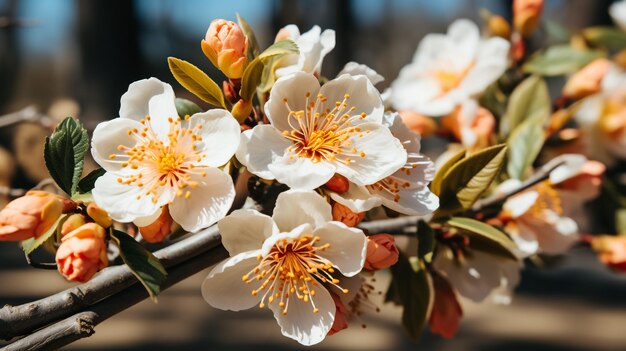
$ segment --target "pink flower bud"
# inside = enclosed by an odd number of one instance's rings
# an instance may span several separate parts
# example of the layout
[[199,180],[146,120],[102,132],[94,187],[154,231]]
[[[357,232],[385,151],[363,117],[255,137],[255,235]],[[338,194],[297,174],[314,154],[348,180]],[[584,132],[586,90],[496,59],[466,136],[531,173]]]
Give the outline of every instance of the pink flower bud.
[[432,273],[432,277],[434,294],[434,300],[430,316],[428,321],[432,332],[440,335],[446,338],[452,338],[458,330],[462,314],[462,309],[450,284],[445,278],[436,273]]
[[29,191],[26,195],[10,202],[0,213],[0,241],[20,241],[39,236],[49,230],[63,212],[64,207],[64,203],[60,197],[56,195],[42,191]]
[[217,19],[212,21],[204,39],[201,44],[202,50],[215,66],[221,70],[228,78],[233,79],[241,78],[244,70],[247,63],[246,52],[248,48],[248,39],[238,25],[231,21],[227,21],[223,19]]
[[95,223],[87,223],[74,230],[63,237],[61,244],[56,254],[56,262],[60,273],[68,280],[82,283],[87,281],[99,270],[107,266],[108,262],[104,238],[105,232],[104,228]]
[[608,71],[611,64],[609,60],[602,58],[595,60],[588,64],[578,72],[571,76],[566,83],[563,89],[563,95],[568,98],[575,99],[579,99],[600,91],[603,78]]
[[357,213],[353,212],[347,207],[337,202],[335,202],[332,207],[332,215],[334,221],[339,221],[350,227],[353,227],[357,225],[362,221],[365,216],[364,212]]
[[331,297],[332,297],[336,307],[335,318],[331,327],[331,328],[327,334],[329,336],[334,334],[348,327],[348,320],[350,312],[345,306],[341,300],[336,294],[331,292]]
[[389,234],[377,234],[368,237],[366,260],[364,266],[365,269],[370,270],[375,270],[387,268],[395,264],[398,260],[399,252],[395,244],[395,240],[393,236]]
[[107,212],[103,209],[98,206],[94,203],[90,203],[87,207],[87,212],[90,217],[97,223],[104,228],[108,228],[112,225],[112,221]]
[[513,20],[515,29],[523,36],[526,37],[530,36],[534,31],[538,25],[543,7],[543,0],[513,0]]
[[165,237],[169,235],[173,224],[173,220],[169,213],[168,207],[166,205],[162,210],[161,214],[153,223],[143,227],[140,227],[139,230],[144,240],[151,243],[157,243],[163,241]]
[[432,135],[437,129],[437,125],[435,121],[431,118],[417,113],[412,111],[399,111],[399,115],[406,126],[412,131],[424,137]]
[[325,185],[328,189],[335,192],[339,194],[343,194],[349,190],[349,182],[347,178],[339,174],[335,174]]
[[442,129],[453,136],[456,140],[461,141],[465,147],[478,149],[483,148],[489,145],[494,134],[496,125],[496,121],[492,113],[482,107],[469,107],[465,109],[463,106],[459,106],[449,115],[441,118]]
[[603,236],[590,237],[589,240],[594,251],[598,252],[599,260],[606,265],[614,269],[622,272],[626,272],[626,236],[617,236],[601,235]]

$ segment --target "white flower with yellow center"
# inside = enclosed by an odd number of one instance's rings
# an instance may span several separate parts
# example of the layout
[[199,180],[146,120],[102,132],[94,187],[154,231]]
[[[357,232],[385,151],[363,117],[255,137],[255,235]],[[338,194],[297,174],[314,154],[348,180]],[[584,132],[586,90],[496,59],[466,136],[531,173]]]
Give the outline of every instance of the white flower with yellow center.
[[420,153],[420,136],[408,129],[397,113],[386,113],[384,117],[384,125],[388,126],[393,136],[400,140],[407,153],[407,162],[398,170],[392,174],[371,185],[361,186],[352,183],[347,193],[339,194],[333,192],[329,195],[334,200],[349,208],[352,212],[364,212],[382,204],[386,207],[403,214],[424,216],[431,213],[439,207],[439,198],[429,190],[428,185],[434,177],[435,171],[433,162],[427,157]]
[[283,334],[305,345],[316,344],[323,340],[332,326],[335,315],[335,305],[328,289],[333,287],[346,294],[350,292],[342,283],[345,277],[352,277],[360,272],[365,261],[367,246],[366,237],[360,229],[350,228],[340,222],[332,221],[330,205],[316,192],[291,190],[278,196],[273,216],[269,217],[252,210],[238,210],[218,222],[223,244],[231,257],[218,265],[209,273],[202,286],[202,294],[209,304],[220,309],[237,311],[251,308],[256,305],[262,308],[269,307],[281,328]]
[[242,141],[236,156],[253,174],[266,179],[274,179],[293,188],[311,190],[323,185],[337,172],[358,185],[372,184],[392,174],[406,163],[407,154],[402,145],[382,123],[383,107],[380,96],[366,76],[354,76],[344,75],[327,83],[320,88],[318,80],[313,75],[302,72],[278,79],[264,108],[271,125],[258,125],[242,134]]
[[462,19],[454,22],[450,25],[447,34],[428,34],[421,42],[416,52],[412,63],[404,67],[401,71],[398,78],[392,83],[391,102],[395,110],[409,110],[429,116],[442,116],[452,112],[457,104],[481,93],[504,73],[508,64],[509,42],[501,38],[481,39],[478,26],[469,20]]
[[100,124],[95,129],[92,141],[92,154],[97,163],[105,169],[106,173],[96,181],[93,196],[96,203],[110,214],[113,219],[122,222],[136,221],[140,225],[146,225],[158,218],[164,206],[169,206],[169,215],[187,231],[195,231],[208,226],[225,216],[233,201],[235,192],[230,176],[217,168],[225,164],[233,155],[240,141],[240,128],[234,118],[226,110],[213,110],[188,116],[181,120],[176,111],[172,87],[154,78],[133,82],[121,99],[120,117]]

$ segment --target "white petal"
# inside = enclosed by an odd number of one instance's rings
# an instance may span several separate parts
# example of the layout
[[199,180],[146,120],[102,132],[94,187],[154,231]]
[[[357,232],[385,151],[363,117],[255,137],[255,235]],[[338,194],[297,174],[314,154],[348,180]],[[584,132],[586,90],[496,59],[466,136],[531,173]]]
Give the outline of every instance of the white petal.
[[305,223],[309,224],[316,228],[332,220],[331,208],[324,198],[315,192],[311,191],[290,190],[280,194],[277,198],[273,216],[275,222],[281,232],[287,232]]
[[276,180],[294,189],[312,190],[321,186],[327,182],[334,175],[337,168],[335,163],[324,161],[317,162],[315,163],[308,158],[300,157],[291,153],[287,153],[286,155],[276,158],[268,166],[269,170],[274,176]]
[[538,253],[539,249],[539,243],[537,240],[537,233],[535,233],[535,228],[527,226],[521,219],[519,223],[513,222],[509,223],[505,228],[505,232],[508,233],[516,244],[515,252],[517,257],[524,258]]
[[335,31],[330,29],[324,30],[320,35],[320,30],[319,26],[315,26],[307,32],[302,34],[296,41],[300,49],[300,54],[298,64],[300,70],[318,75],[320,74],[324,57],[335,47]]
[[[341,174],[353,182],[360,185],[365,185],[372,184],[392,174],[405,164],[407,160],[407,154],[399,140],[395,138],[387,128],[380,124],[374,123],[367,123],[359,125],[361,138],[357,135],[351,136],[352,147],[357,148],[357,154],[351,157],[352,162],[348,165],[337,162],[337,173]],[[360,151],[364,153],[364,158],[359,155]],[[347,154],[351,150],[346,150]]]
[[336,102],[342,102],[347,94],[350,98],[347,100],[348,108],[352,107],[356,108],[351,115],[358,115],[365,112],[366,116],[361,122],[373,122],[382,123],[384,108],[379,91],[375,88],[367,77],[362,75],[356,76],[351,76],[346,74],[328,82],[321,87],[320,91],[327,99],[327,106],[332,109]]
[[242,281],[243,275],[247,274],[258,264],[257,257],[260,251],[256,250],[239,254],[224,261],[213,268],[202,284],[201,290],[204,300],[212,306],[219,309],[237,311],[248,309],[259,303],[261,296],[254,296],[250,293],[254,287]]
[[535,191],[526,191],[508,198],[503,206],[503,210],[508,212],[511,217],[516,218],[521,216],[527,212],[536,202],[539,197],[539,193]]
[[329,248],[323,251],[317,253],[331,262],[333,266],[337,267],[342,274],[348,277],[352,277],[362,270],[366,258],[367,248],[367,240],[362,230],[355,228],[351,228],[340,222],[333,221],[325,224],[315,229],[312,235],[320,237],[319,245],[330,244]]
[[539,228],[537,238],[542,252],[549,254],[562,254],[566,251],[580,239],[578,231],[578,226],[575,221],[567,217],[563,217],[552,211],[544,209],[543,216],[545,224]]
[[466,92],[469,96],[480,93],[485,90],[488,86],[499,78],[506,70],[508,63],[508,55],[510,46],[509,42],[501,38],[489,38],[481,43],[477,53],[476,61],[461,84],[457,88]]
[[138,121],[149,115],[152,117],[150,123],[154,132],[158,135],[161,140],[166,141],[170,126],[168,118],[173,118],[177,120],[178,116],[175,105],[175,96],[171,86],[155,78],[140,80],[130,84],[128,90],[121,98],[121,105],[119,115],[123,118],[129,118]]
[[[220,109],[214,109],[206,112],[194,114],[188,121],[188,128],[192,129],[196,128],[196,134],[202,137],[202,141],[199,145],[199,149],[203,151],[206,156],[203,163],[211,167],[218,167],[224,165],[235,154],[240,142],[240,126],[234,118],[228,111]],[[202,125],[202,129],[197,130],[197,125]]]
[[108,172],[96,180],[92,194],[97,205],[109,213],[110,217],[117,221],[125,223],[130,222],[140,217],[150,216],[159,210],[161,206],[166,204],[171,200],[171,196],[167,194],[158,197],[158,202],[152,203],[152,197],[145,195],[145,190],[140,187],[119,183],[115,174]]
[[352,76],[361,75],[365,75],[370,81],[374,85],[384,81],[384,78],[373,69],[366,65],[357,63],[357,62],[352,61],[347,63],[344,67],[337,75],[338,77],[344,74],[347,74]]
[[218,222],[218,226],[221,236],[223,245],[232,257],[246,251],[256,250],[261,247],[263,243],[270,235],[278,233],[278,229],[271,217],[260,213],[257,211],[246,209],[241,209],[233,212],[229,215]]
[[347,192],[340,194],[334,192],[330,192],[330,197],[335,201],[349,208],[351,211],[356,213],[361,212],[365,212],[381,205],[382,201],[377,197],[371,194],[365,186],[361,186],[351,183]]
[[622,30],[626,31],[626,1],[617,1],[612,4],[609,8],[609,13],[614,21]]
[[448,106],[444,109],[437,109],[431,106],[431,102],[442,93],[438,82],[433,78],[426,76],[419,76],[417,72],[420,69],[414,65],[408,65],[402,69],[399,76],[392,84],[390,100],[393,107],[398,110],[408,110],[432,116],[441,116],[452,112],[453,106]]
[[269,254],[272,248],[280,241],[285,240],[288,242],[293,242],[298,239],[306,235],[310,235],[313,231],[313,227],[309,223],[305,223],[298,226],[287,232],[283,231],[276,234],[272,235],[265,240],[261,248],[261,254],[264,258]]
[[277,159],[285,154],[285,151],[292,143],[286,139],[273,127],[269,125],[258,125],[251,130],[244,131],[241,135],[241,141],[236,154],[239,161],[248,168],[250,172],[264,179],[274,179],[275,177],[268,167]]
[[392,112],[385,112],[383,124],[388,127],[393,136],[400,140],[408,153],[419,154],[421,149],[421,136],[414,132],[409,129],[404,123],[402,119],[398,113]]
[[316,290],[316,294],[312,300],[319,312],[314,314],[312,304],[304,302],[295,298],[291,298],[289,302],[287,314],[282,314],[283,309],[279,307],[277,302],[269,304],[280,327],[283,335],[299,342],[300,344],[308,346],[316,344],[323,340],[332,326],[335,315],[335,305],[333,300],[326,288],[321,287]]
[[122,118],[117,118],[112,120],[99,123],[94,130],[91,145],[91,152],[94,160],[108,172],[116,172],[121,171],[126,173],[130,168],[123,169],[121,166],[121,160],[127,160],[122,158],[110,159],[109,156],[113,154],[124,154],[117,148],[121,145],[131,148],[137,144],[137,140],[134,135],[129,135],[128,131],[136,128],[140,130],[143,126],[138,122],[133,120]]
[[133,220],[133,224],[134,224],[139,227],[144,227],[149,225],[153,223],[161,216],[162,212],[162,208],[160,208],[152,214],[144,217],[140,217]]
[[426,187],[419,189],[408,189],[402,190],[398,193],[399,197],[398,201],[395,201],[395,195],[378,190],[374,193],[380,197],[384,206],[399,213],[407,215],[425,216],[435,211],[439,206],[439,198]]
[[579,174],[585,164],[589,160],[584,155],[578,154],[563,154],[556,157],[541,167],[546,170],[552,168],[558,164],[562,164],[550,172],[550,180],[553,184],[557,184],[573,177]]
[[169,207],[171,217],[187,231],[194,232],[211,225],[215,223],[226,215],[231,206],[235,196],[235,192],[231,177],[218,169],[209,167],[206,171],[206,177],[196,176],[193,180],[198,182],[198,187],[189,189],[192,195],[188,198],[182,197],[177,197]]
[[265,112],[272,125],[279,131],[292,130],[288,122],[289,111],[295,111],[306,110],[307,102],[315,100],[320,88],[319,82],[315,76],[311,74],[302,72],[298,72],[291,75],[279,78],[273,86],[270,94],[270,98],[265,105]]

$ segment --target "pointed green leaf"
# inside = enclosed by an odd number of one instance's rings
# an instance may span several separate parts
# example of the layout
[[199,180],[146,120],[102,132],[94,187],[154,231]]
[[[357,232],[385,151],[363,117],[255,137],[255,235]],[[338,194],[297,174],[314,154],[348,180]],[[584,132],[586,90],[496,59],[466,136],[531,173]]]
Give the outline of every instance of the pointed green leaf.
[[37,238],[32,238],[27,240],[21,241],[21,246],[23,250],[28,257],[32,252],[48,240],[51,236],[57,232],[59,226],[65,219],[68,215],[63,213],[57,220],[50,228],[50,229],[41,235]]
[[70,195],[74,194],[83,171],[84,160],[84,156],[89,146],[89,138],[87,132],[80,122],[70,117],[66,117],[55,129],[51,136],[46,139],[44,150],[44,158],[46,166],[51,176],[63,191]]
[[129,267],[138,280],[143,284],[153,301],[157,302],[156,296],[159,294],[161,286],[167,277],[167,272],[159,260],[148,250],[129,235],[121,231],[113,230],[111,236],[120,249],[120,254],[123,260]]
[[264,65],[272,58],[288,54],[296,54],[299,52],[296,43],[291,40],[284,40],[273,44],[257,57],[249,63],[244,72],[242,78],[242,86],[240,92],[241,97],[246,100],[250,101],[256,92],[256,88],[260,85],[263,73]]
[[470,208],[471,206],[490,185],[494,179],[499,173],[503,165],[507,149],[504,144],[499,144],[482,150],[456,163],[447,173],[443,180],[441,185],[440,208],[437,212],[437,216],[458,210]]
[[524,72],[545,76],[555,76],[573,73],[582,67],[595,59],[603,56],[603,53],[599,51],[574,49],[568,45],[560,45],[550,47],[543,51],[532,55],[527,62],[522,68]]
[[621,30],[613,27],[592,27],[583,30],[582,34],[585,39],[594,46],[603,47],[603,48],[619,50],[626,48],[626,31]]
[[418,244],[417,257],[418,259],[422,259],[427,262],[430,262],[432,258],[432,254],[435,248],[436,243],[434,231],[425,221],[421,220],[418,222],[417,231]]
[[399,260],[395,265],[391,267],[392,279],[386,298],[387,301],[393,301],[403,306],[402,321],[406,331],[414,340],[419,340],[426,322],[427,316],[431,302],[431,289],[427,271],[424,269],[420,269],[416,272],[413,267],[407,256],[400,252]]
[[198,68],[189,62],[173,57],[168,57],[168,63],[170,70],[177,81],[186,89],[204,101],[214,106],[226,109],[224,98],[221,88],[208,76]]
[[199,113],[203,111],[197,104],[189,100],[180,98],[175,98],[175,104],[178,115],[183,119],[184,119],[186,115],[192,116],[196,113]]
[[448,225],[462,230],[462,233],[468,236],[470,240],[470,248],[483,251],[515,260],[518,260],[513,252],[516,246],[514,242],[503,232],[496,228],[488,224],[470,218],[458,217],[454,217],[446,221]]
[[507,142],[509,149],[507,168],[507,173],[511,178],[523,180],[529,172],[530,168],[541,150],[545,139],[545,132],[540,122],[530,119],[528,119],[516,128],[511,134]]
[[94,188],[96,180],[101,176],[105,174],[107,172],[102,168],[98,168],[90,173],[79,181],[78,186],[78,191],[83,194],[86,193],[90,192]]
[[249,61],[251,61],[258,56],[260,52],[259,45],[253,30],[244,18],[237,13],[236,15],[239,27],[241,28],[244,34],[248,39],[248,48],[246,54]]
[[446,161],[443,165],[437,172],[435,176],[430,185],[431,191],[436,195],[440,196],[441,192],[441,185],[445,176],[452,167],[458,162],[464,158],[466,154],[466,150],[462,149],[461,151],[456,154]]
[[526,119],[533,119],[541,123],[546,123],[551,114],[551,102],[546,82],[540,76],[530,76],[515,88],[510,97],[505,115],[502,121],[501,128],[502,135],[507,135]]

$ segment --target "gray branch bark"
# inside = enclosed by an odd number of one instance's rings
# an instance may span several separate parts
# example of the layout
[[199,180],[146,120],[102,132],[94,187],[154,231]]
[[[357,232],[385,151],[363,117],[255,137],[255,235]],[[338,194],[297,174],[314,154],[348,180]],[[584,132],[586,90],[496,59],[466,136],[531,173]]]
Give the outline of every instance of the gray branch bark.
[[[6,305],[0,311],[0,338],[8,340],[18,336],[27,334],[37,329],[78,312],[109,296],[125,289],[137,282],[135,277],[126,265],[106,268],[87,283],[76,286],[51,296],[29,303],[17,306]],[[160,259],[165,267],[169,268],[208,251],[220,245],[220,236],[215,225],[156,252],[155,256]]]

